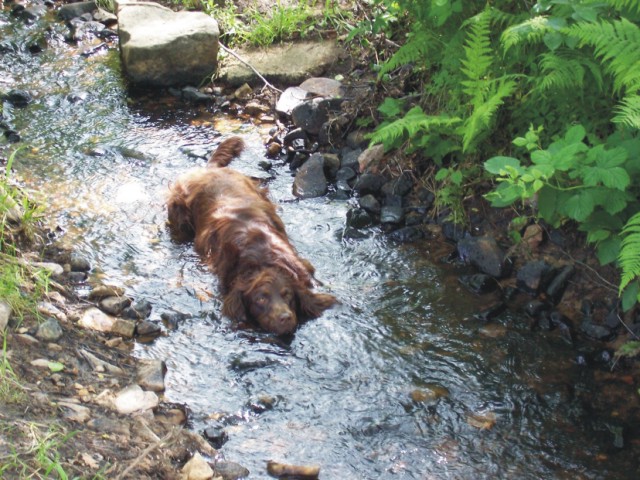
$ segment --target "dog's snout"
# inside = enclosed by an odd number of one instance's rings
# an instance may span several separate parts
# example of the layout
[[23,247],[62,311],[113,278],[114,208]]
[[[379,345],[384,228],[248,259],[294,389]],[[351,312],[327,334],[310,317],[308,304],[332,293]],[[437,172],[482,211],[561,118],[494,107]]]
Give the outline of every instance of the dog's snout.
[[291,312],[282,312],[278,318],[279,322],[284,324],[287,323],[291,322],[293,317],[292,316]]

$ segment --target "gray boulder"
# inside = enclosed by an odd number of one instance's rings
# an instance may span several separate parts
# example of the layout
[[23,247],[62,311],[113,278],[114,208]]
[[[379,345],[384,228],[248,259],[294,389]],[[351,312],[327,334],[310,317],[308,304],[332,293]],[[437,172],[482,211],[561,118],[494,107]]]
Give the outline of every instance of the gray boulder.
[[117,7],[119,41],[123,67],[130,81],[135,84],[154,87],[180,86],[191,84],[200,84],[202,80],[216,71],[217,63],[219,29],[216,20],[201,12],[175,12],[156,3],[119,0]]

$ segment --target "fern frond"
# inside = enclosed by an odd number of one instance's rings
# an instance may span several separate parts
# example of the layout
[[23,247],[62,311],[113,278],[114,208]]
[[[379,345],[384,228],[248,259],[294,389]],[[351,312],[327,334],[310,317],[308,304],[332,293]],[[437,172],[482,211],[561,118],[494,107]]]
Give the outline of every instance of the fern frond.
[[[640,13],[640,3],[636,0],[607,0],[604,2],[619,10],[627,10],[631,12]],[[599,2],[602,0],[596,0]]]
[[463,152],[467,152],[477,137],[489,128],[494,117],[499,107],[504,103],[504,99],[512,94],[515,90],[517,85],[515,81],[508,78],[502,78],[490,83],[490,93],[484,101],[480,104],[474,105],[474,109],[471,115],[467,118],[462,127],[463,147]]
[[478,93],[476,89],[476,83],[487,75],[493,62],[494,56],[490,41],[490,22],[491,18],[488,10],[485,10],[471,19],[473,22],[466,42],[464,48],[466,58],[462,59],[462,64],[461,71],[469,80],[463,83],[463,92],[472,97],[476,97]]
[[501,42],[505,51],[509,50],[512,46],[520,45],[525,43],[532,44],[538,43],[542,41],[545,34],[552,31],[557,31],[566,26],[564,20],[559,18],[543,16],[536,16],[517,25],[512,26],[505,29],[501,36]]
[[566,29],[567,34],[579,40],[580,44],[592,46],[596,57],[602,62],[608,72],[613,75],[615,92],[640,84],[640,27],[623,18],[619,20],[608,22],[580,22]]
[[428,57],[428,53],[434,41],[434,35],[429,31],[425,29],[423,30],[414,31],[412,35],[405,44],[400,47],[382,66],[378,74],[378,78],[402,66],[414,63],[418,63],[422,66],[426,66]]
[[637,213],[628,220],[621,233],[622,239],[618,260],[622,273],[619,288],[620,295],[629,283],[640,276],[640,213]]
[[448,117],[443,115],[435,116],[426,115],[420,107],[416,106],[409,110],[405,116],[399,119],[380,127],[369,136],[371,144],[378,144],[389,145],[401,138],[412,137],[416,135],[419,131],[426,132],[432,129],[440,127],[451,127],[461,122],[461,119],[454,117]]
[[612,118],[613,122],[624,124],[633,128],[640,129],[640,95],[635,94],[625,97],[616,108],[617,114]]
[[566,90],[571,88],[582,89],[584,82],[584,69],[579,61],[575,59],[565,58],[553,52],[549,52],[541,55],[539,64],[544,76],[541,81],[538,88],[544,91],[554,89]]

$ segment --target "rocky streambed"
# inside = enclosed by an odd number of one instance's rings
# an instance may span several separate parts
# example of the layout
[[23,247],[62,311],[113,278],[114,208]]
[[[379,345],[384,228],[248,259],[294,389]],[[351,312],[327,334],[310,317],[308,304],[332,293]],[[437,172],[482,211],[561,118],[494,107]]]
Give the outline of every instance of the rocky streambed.
[[[634,318],[623,318],[615,308],[615,293],[594,280],[590,253],[575,248],[570,232],[552,231],[534,224],[518,227],[522,242],[514,246],[507,235],[510,218],[476,200],[467,228],[460,227],[434,206],[434,195],[400,154],[388,155],[379,147],[370,148],[353,120],[376,92],[367,78],[336,57],[333,71],[280,86],[282,93],[262,89],[260,79],[148,92],[127,90],[120,74],[114,18],[89,12],[60,19],[59,5],[7,5],[1,18],[4,149],[20,140],[31,147],[14,165],[26,185],[43,190],[49,198],[47,257],[55,287],[40,307],[41,323],[8,317],[7,357],[21,383],[23,395],[0,411],[6,438],[0,445],[0,456],[11,475],[11,447],[25,453],[34,438],[56,438],[64,468],[69,474],[113,478],[263,478],[277,471],[267,469],[268,461],[319,467],[324,478],[461,478],[566,476],[632,478],[637,473],[638,425],[637,366],[612,358],[613,347],[638,328]],[[301,328],[293,338],[278,339],[256,330],[240,330],[221,316],[214,278],[201,266],[189,246],[173,245],[164,227],[163,193],[171,180],[189,167],[203,163],[220,135],[243,134],[251,148],[233,167],[267,181],[295,246],[316,265],[325,287],[340,298],[343,305]]]

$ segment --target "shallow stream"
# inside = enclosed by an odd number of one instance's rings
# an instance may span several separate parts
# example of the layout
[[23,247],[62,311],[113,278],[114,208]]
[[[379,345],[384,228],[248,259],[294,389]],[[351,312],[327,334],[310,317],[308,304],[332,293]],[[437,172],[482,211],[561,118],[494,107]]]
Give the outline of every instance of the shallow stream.
[[88,46],[70,47],[54,31],[45,34],[49,47],[35,55],[19,45],[44,29],[38,22],[29,27],[1,12],[0,39],[19,46],[0,54],[0,90],[23,89],[34,94],[34,101],[23,110],[5,105],[5,117],[29,147],[20,153],[13,167],[30,188],[39,189],[47,201],[50,224],[62,226],[64,240],[92,261],[94,279],[126,286],[128,295],[152,302],[154,321],[164,312],[183,312],[192,316],[150,344],[137,344],[135,355],[163,359],[168,367],[164,400],[189,405],[194,430],[200,432],[220,415],[226,419],[229,440],[221,450],[225,458],[250,468],[252,479],[266,479],[266,460],[320,465],[323,479],[441,479],[638,478],[639,441],[629,438],[629,426],[638,430],[637,420],[625,419],[608,400],[609,390],[593,378],[606,375],[607,367],[586,368],[575,364],[576,350],[558,338],[530,331],[528,319],[507,311],[489,329],[473,318],[483,301],[459,289],[455,272],[438,264],[438,246],[426,241],[408,245],[392,244],[374,230],[366,239],[342,239],[348,203],[324,198],[296,201],[291,192],[292,177],[287,166],[276,161],[269,187],[295,247],[317,267],[317,276],[342,304],[302,326],[291,341],[283,342],[260,332],[236,331],[221,314],[215,279],[199,262],[190,245],[174,245],[165,227],[164,196],[169,183],[190,167],[203,164],[207,154],[224,136],[241,135],[250,147],[232,167],[253,175],[264,155],[262,141],[270,125],[259,126],[206,107],[194,107],[168,97],[131,98],[121,77],[117,50],[105,50],[88,57],[79,54]]

